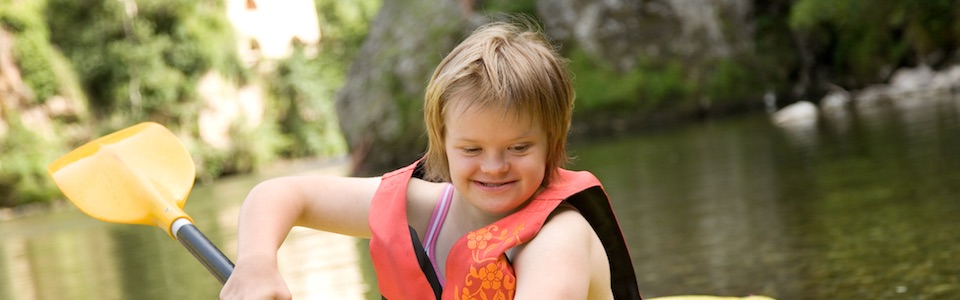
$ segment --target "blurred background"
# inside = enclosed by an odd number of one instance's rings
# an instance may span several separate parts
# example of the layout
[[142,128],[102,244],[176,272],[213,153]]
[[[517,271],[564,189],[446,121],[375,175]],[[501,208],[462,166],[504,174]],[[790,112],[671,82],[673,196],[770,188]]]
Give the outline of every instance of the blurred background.
[[[236,215],[240,203],[253,184],[270,177],[297,174],[377,175],[417,159],[426,147],[421,114],[423,91],[436,63],[474,28],[508,13],[533,16],[568,59],[578,95],[570,146],[576,158],[570,168],[592,170],[604,183],[627,237],[643,296],[698,294],[741,296],[760,294],[782,299],[958,299],[960,291],[960,69],[960,0],[735,0],[713,1],[679,0],[441,0],[380,1],[290,0],[0,0],[0,299],[211,299],[221,287],[187,252],[157,229],[99,222],[82,214],[65,200],[46,173],[46,164],[89,140],[143,121],[159,122],[174,131],[190,151],[198,169],[197,182],[186,208],[198,225],[228,256],[235,257]],[[379,299],[364,240],[296,229],[280,251],[281,268],[295,296],[306,299]]]

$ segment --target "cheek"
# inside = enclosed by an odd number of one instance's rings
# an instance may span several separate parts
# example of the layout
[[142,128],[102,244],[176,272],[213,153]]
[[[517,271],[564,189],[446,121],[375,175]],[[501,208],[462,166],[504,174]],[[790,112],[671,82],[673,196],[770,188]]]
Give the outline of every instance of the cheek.
[[470,166],[469,164],[469,160],[461,157],[452,156],[448,156],[448,163],[451,180],[455,180],[458,178],[463,178],[464,174],[469,173]]
[[545,176],[546,170],[545,166],[541,163],[542,164],[533,164],[529,166],[526,170],[526,173],[527,171],[530,177],[537,179],[536,182],[541,182]]
[[535,176],[541,180],[544,178],[547,171],[546,155],[541,155],[536,159],[528,161],[524,168],[531,176]]
[[534,173],[538,170],[544,170],[545,161],[543,157],[539,155],[529,155],[515,160],[511,162],[514,170],[529,174]]

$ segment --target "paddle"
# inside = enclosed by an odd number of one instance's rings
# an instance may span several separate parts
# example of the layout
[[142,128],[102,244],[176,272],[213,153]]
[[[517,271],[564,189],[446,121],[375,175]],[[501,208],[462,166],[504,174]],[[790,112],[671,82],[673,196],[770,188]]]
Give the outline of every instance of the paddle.
[[90,142],[59,158],[48,166],[48,172],[64,195],[82,211],[91,217],[107,222],[158,226],[188,249],[221,283],[225,283],[234,269],[233,263],[194,226],[192,220],[182,209],[195,180],[195,167],[190,155],[174,134],[159,124],[147,122],[128,127]]

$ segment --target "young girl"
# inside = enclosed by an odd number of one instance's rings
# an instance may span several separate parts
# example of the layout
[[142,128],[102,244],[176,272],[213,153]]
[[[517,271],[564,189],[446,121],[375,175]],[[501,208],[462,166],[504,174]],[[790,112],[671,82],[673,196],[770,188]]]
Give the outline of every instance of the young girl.
[[221,293],[221,299],[285,299],[291,296],[278,270],[276,252],[292,226],[302,226],[369,239],[380,292],[388,299],[639,299],[635,276],[621,231],[598,180],[588,172],[573,172],[559,168],[568,160],[565,147],[575,95],[564,62],[540,32],[512,23],[492,23],[479,28],[451,52],[438,66],[427,88],[423,112],[430,142],[424,159],[378,178],[292,177],[269,180],[257,185],[245,200],[240,213],[237,266]]

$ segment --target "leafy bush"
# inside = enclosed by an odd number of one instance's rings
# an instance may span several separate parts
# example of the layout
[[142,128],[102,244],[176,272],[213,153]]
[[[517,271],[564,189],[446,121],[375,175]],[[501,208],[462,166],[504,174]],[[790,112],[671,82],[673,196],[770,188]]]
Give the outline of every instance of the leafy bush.
[[477,1],[481,5],[480,10],[488,12],[522,13],[532,16],[537,15],[537,1],[533,0],[489,0],[485,1]]
[[274,108],[277,114],[281,132],[287,137],[288,141],[281,154],[290,157],[301,157],[317,155],[327,155],[344,152],[345,144],[340,135],[338,123],[333,101],[334,89],[342,84],[343,74],[333,74],[329,68],[324,68],[323,60],[316,58],[307,58],[304,54],[303,49],[298,47],[293,55],[279,63],[276,70],[270,75],[271,91],[276,104]]
[[29,129],[22,124],[17,114],[5,112],[3,118],[9,126],[4,139],[0,139],[0,207],[6,207],[38,202],[44,202],[60,194],[48,177],[45,166],[59,156],[61,145]]
[[709,95],[712,99],[720,101],[741,101],[746,98],[756,95],[759,89],[763,89],[763,83],[760,77],[761,72],[751,67],[751,64],[742,63],[732,59],[723,59],[712,63],[712,69],[705,81],[704,88],[704,94]]
[[683,67],[678,61],[655,62],[649,59],[640,59],[637,67],[624,72],[618,71],[585,55],[579,48],[569,54],[570,61],[569,68],[574,75],[574,84],[577,94],[577,106],[589,110],[618,110],[627,109],[637,111],[649,110],[663,106],[674,106],[688,98],[695,92],[694,85],[687,77]]
[[46,19],[50,28],[50,40],[59,46],[73,63],[98,115],[117,113],[127,116],[126,124],[145,120],[176,121],[195,118],[196,109],[180,109],[185,104],[196,100],[194,85],[198,78],[211,69],[242,82],[249,76],[240,64],[235,51],[232,30],[224,15],[222,4],[217,1],[165,0],[117,1],[111,0],[74,1],[70,0],[48,0]]
[[346,144],[341,134],[334,105],[334,96],[338,89],[343,86],[348,66],[354,59],[374,17],[380,5],[380,1],[350,1],[318,0],[316,4],[321,30],[323,35],[315,56],[308,55],[303,47],[297,46],[293,54],[277,63],[276,69],[266,77],[275,105],[271,108],[278,119],[279,130],[284,134],[286,146],[282,147],[280,154],[289,157],[303,157],[317,155],[331,155],[345,152]]
[[15,61],[20,70],[23,81],[32,90],[33,94],[28,96],[27,100],[36,103],[41,103],[57,93],[60,85],[53,71],[52,63],[54,51],[48,42],[48,31],[39,12],[38,3],[31,2],[23,3],[4,3],[0,8],[0,26],[14,33],[13,53]]
[[955,22],[960,16],[960,8],[954,0],[889,1],[853,0],[800,0],[793,5],[789,18],[789,26],[802,36],[808,49],[815,57],[818,63],[829,67],[823,69],[829,72],[827,79],[849,86],[858,86],[885,79],[891,70],[901,66],[922,63],[934,65],[947,62],[949,58],[947,51],[952,51],[960,41],[960,26]]

